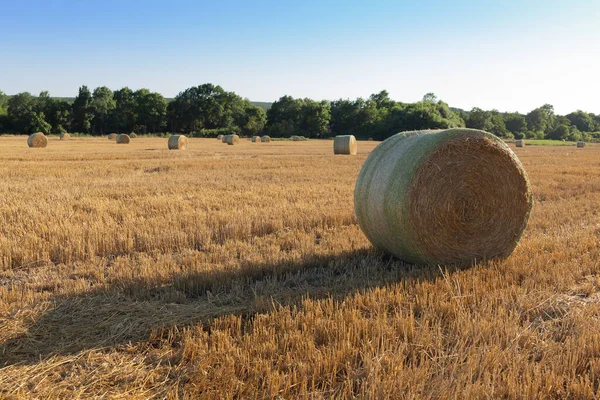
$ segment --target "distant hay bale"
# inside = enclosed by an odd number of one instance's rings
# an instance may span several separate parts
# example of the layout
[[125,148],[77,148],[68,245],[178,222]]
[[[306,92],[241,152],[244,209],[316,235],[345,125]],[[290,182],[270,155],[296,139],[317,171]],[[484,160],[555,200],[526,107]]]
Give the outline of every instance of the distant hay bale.
[[186,136],[182,135],[172,135],[168,140],[168,146],[169,150],[184,150],[187,148],[188,140]]
[[60,136],[60,140],[66,140],[70,139],[71,135],[68,133],[62,133]]
[[518,140],[516,140],[515,143],[516,147],[524,147],[525,145],[525,144],[524,140],[520,139]]
[[108,139],[111,140],[115,140],[117,136],[117,134],[116,133],[112,133],[108,135]]
[[222,139],[221,137],[222,143],[227,143],[227,136],[229,135],[222,135]]
[[357,141],[353,135],[339,135],[334,138],[334,154],[355,155],[357,154]]
[[137,134],[133,132],[131,132],[131,133],[127,135],[131,138],[137,138]]
[[581,141],[578,141],[577,144],[577,148],[581,148],[585,147],[585,142]]
[[227,135],[226,138],[226,142],[228,145],[232,145],[240,143],[239,142],[239,136],[237,135]]
[[254,142],[261,142],[261,137],[259,136],[252,136],[251,141]]
[[130,143],[130,139],[129,135],[125,134],[118,134],[116,138],[116,143],[119,144],[128,144]]
[[373,139],[374,138],[370,137],[369,136],[368,141],[373,141]]
[[532,191],[526,174],[518,158],[506,144],[494,135],[478,130],[460,128],[435,131],[408,132],[395,135],[380,143],[367,158],[357,179],[354,193],[355,211],[359,225],[369,240],[376,246],[408,262],[422,264],[440,264],[471,263],[481,260],[509,256],[517,245],[527,224],[532,206]]
[[46,136],[41,132],[31,134],[28,138],[27,143],[29,147],[38,148],[45,148],[47,145],[48,141]]
[[271,140],[270,136],[266,135],[265,135],[261,137],[261,142],[265,142],[267,143],[271,141]]
[[294,141],[301,141],[301,140],[300,136],[297,136],[295,135],[290,138]]
[[221,134],[217,136],[217,139],[222,141],[222,140],[224,136],[224,135]]

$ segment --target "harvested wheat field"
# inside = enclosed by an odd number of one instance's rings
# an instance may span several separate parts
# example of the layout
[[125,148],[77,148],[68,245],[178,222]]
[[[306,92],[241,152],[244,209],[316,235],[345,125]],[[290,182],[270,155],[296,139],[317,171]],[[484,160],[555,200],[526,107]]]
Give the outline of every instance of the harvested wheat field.
[[334,157],[330,141],[311,140],[301,147],[290,141],[274,141],[263,147],[244,140],[231,147],[211,139],[191,139],[187,152],[169,152],[164,139],[137,138],[128,146],[116,146],[104,137],[62,141],[50,135],[48,148],[31,151],[20,137],[0,137],[0,398],[288,398],[590,398],[600,396],[600,146],[566,147],[528,146],[517,150],[533,189],[534,205],[528,227],[514,253],[504,261],[490,261],[468,268],[408,265],[374,249],[360,229],[354,214],[354,185],[362,164],[378,142],[359,142],[357,157]]

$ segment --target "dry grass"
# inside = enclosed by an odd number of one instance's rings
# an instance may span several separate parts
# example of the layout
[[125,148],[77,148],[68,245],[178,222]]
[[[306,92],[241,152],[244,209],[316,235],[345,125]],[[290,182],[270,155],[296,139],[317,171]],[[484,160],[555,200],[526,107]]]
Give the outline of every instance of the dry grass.
[[128,146],[115,146],[105,138],[62,141],[50,136],[48,148],[31,153],[20,138],[5,137],[0,138],[0,298],[0,396],[19,398],[320,398],[338,397],[468,398],[581,398],[598,396],[600,369],[600,295],[599,262],[600,147],[528,147],[518,150],[533,186],[536,202],[528,230],[514,254],[508,259],[465,269],[411,267],[374,251],[355,223],[352,200],[354,182],[367,153],[378,143],[361,141],[358,156],[339,158],[331,154],[331,141],[314,141],[299,147],[290,142],[273,142],[267,147],[246,142],[224,147],[213,139],[191,139],[188,152],[169,152],[163,139],[139,138]]

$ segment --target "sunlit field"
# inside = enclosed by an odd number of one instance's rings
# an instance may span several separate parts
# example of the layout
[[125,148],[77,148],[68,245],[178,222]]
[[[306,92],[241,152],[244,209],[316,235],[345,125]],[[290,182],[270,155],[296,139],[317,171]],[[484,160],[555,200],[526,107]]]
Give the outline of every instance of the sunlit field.
[[191,139],[187,151],[168,151],[165,138],[138,138],[123,146],[102,138],[49,139],[48,148],[27,148],[25,136],[0,138],[0,398],[286,398],[588,398],[600,396],[600,158],[600,146],[535,146],[515,149],[529,175],[535,196],[534,211],[522,241],[510,258],[466,268],[410,266],[373,249],[357,225],[353,210],[353,186],[363,161],[378,142],[359,142],[358,156],[333,156],[333,141],[251,143],[245,139],[233,147],[212,139]]

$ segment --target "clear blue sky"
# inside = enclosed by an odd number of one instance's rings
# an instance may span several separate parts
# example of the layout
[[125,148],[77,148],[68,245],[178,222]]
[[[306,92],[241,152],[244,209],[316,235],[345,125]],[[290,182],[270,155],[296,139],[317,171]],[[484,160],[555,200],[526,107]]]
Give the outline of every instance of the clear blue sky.
[[258,0],[170,1],[0,0],[0,89],[6,93],[50,91],[52,96],[75,96],[80,85],[137,88],[145,87],[171,98],[188,87],[211,81],[254,101],[273,101],[284,95],[325,99],[366,97],[385,88],[395,100],[409,102],[416,101],[429,91],[453,106],[469,109],[473,107],[526,112],[545,103],[551,103],[560,114],[579,109],[600,114],[600,0],[533,0],[315,1]]

